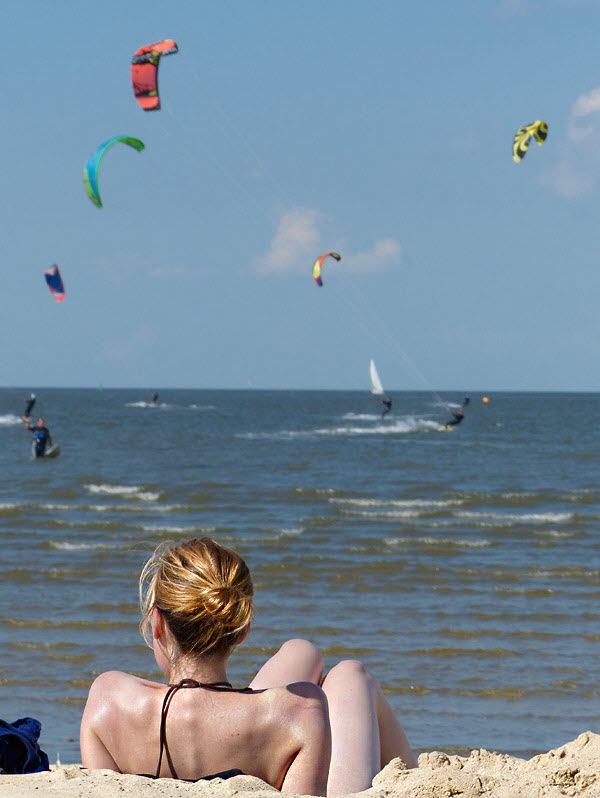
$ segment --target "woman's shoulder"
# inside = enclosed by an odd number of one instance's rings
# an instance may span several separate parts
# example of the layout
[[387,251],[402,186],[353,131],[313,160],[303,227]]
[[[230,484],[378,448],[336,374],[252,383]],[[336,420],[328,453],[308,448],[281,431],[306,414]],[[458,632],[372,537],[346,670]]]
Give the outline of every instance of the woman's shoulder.
[[91,686],[97,690],[125,687],[129,689],[137,687],[166,687],[157,682],[153,682],[149,680],[126,672],[112,670],[101,673],[97,676]]
[[305,722],[313,724],[318,716],[326,720],[328,716],[327,700],[324,692],[319,686],[311,682],[297,682],[288,684],[283,687],[270,688],[263,691],[264,701],[280,719],[286,718],[287,720],[294,719],[301,723]]
[[129,705],[144,698],[152,699],[158,690],[164,691],[166,685],[155,682],[121,671],[106,671],[96,677],[90,688],[88,698],[88,704],[92,706],[97,705],[105,708],[118,706],[124,701]]

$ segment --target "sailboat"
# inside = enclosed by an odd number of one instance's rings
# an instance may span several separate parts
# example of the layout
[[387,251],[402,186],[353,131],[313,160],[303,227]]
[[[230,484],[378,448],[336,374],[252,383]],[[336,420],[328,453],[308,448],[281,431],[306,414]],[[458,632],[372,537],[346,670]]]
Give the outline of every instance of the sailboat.
[[380,379],[373,358],[370,361],[370,377],[372,386],[371,393],[379,395],[385,393]]

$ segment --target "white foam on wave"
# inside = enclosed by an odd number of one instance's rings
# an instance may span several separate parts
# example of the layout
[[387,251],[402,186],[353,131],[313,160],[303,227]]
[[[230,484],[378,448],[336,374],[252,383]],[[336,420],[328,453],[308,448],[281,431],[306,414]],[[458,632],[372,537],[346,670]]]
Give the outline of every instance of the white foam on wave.
[[403,434],[436,430],[440,427],[439,422],[428,419],[409,416],[392,419],[388,421],[382,421],[378,424],[373,426],[348,426],[333,428],[323,428],[314,430],[314,434],[321,435],[361,435],[384,434]]
[[190,527],[185,526],[165,525],[142,525],[141,527],[142,531],[149,532],[164,532],[176,534],[185,534],[198,533],[211,534],[216,531],[216,527],[198,527],[194,526]]
[[320,495],[332,494],[336,492],[335,489],[327,488],[307,488],[295,487],[294,492],[302,494],[305,493]]
[[139,504],[135,505],[80,505],[77,509],[85,509],[97,512],[117,512],[134,513],[145,512],[150,513],[155,512],[164,513],[173,511],[190,510],[189,506],[183,505],[178,505]]
[[93,494],[116,495],[124,497],[129,497],[143,501],[153,502],[159,500],[161,493],[159,492],[146,491],[142,486],[130,486],[103,484],[87,484],[83,487]]
[[[318,428],[311,430],[281,430],[276,432],[238,433],[236,437],[251,440],[263,439],[276,440],[292,440],[298,438],[302,438],[318,436],[348,436],[392,434],[403,434],[419,432],[439,431],[440,423],[429,419],[407,416],[400,419],[395,419],[368,426],[346,426],[323,428]],[[381,418],[377,416],[372,418]]]
[[149,408],[165,408],[171,406],[166,403],[155,403],[143,401],[127,403],[124,405],[128,407]]
[[422,510],[408,510],[382,511],[350,510],[342,509],[341,512],[346,515],[351,515],[369,518],[391,518],[395,519],[399,518],[406,519],[411,519],[421,518]]
[[350,420],[371,420],[373,421],[381,419],[381,414],[376,414],[356,413],[350,412],[343,415],[342,418]]
[[574,513],[537,513],[507,514],[483,512],[476,512],[465,511],[456,513],[457,517],[476,520],[495,520],[501,522],[534,523],[562,523],[572,521],[574,517]]
[[280,537],[286,537],[297,536],[303,533],[303,527],[297,528],[280,528],[279,533]]
[[481,548],[488,547],[493,545],[492,541],[482,539],[474,540],[438,538],[429,536],[427,537],[413,537],[385,538],[384,541],[387,545],[392,545],[415,544],[431,546],[453,546],[467,548]]
[[98,485],[96,484],[87,484],[84,486],[90,493],[99,494],[120,495],[122,496],[134,494],[141,490],[140,486],[126,486],[103,484]]
[[127,548],[127,546],[120,544],[89,543],[77,542],[73,543],[65,541],[56,541],[52,540],[48,542],[51,549],[67,551],[92,550],[110,550]]
[[328,502],[339,504],[361,507],[418,507],[426,509],[431,508],[440,508],[464,505],[464,501],[459,499],[441,500],[425,500],[421,499],[401,500],[356,499],[348,498],[330,498]]
[[0,425],[7,426],[14,426],[23,424],[21,417],[8,413],[10,414],[0,415]]

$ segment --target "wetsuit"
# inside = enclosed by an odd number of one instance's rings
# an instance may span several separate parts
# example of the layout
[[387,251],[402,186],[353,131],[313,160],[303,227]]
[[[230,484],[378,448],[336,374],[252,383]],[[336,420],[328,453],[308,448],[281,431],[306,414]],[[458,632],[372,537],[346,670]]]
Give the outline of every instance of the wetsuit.
[[[172,760],[166,738],[166,719],[173,695],[180,689],[191,688],[200,688],[208,690],[224,692],[235,692],[247,694],[251,694],[255,691],[248,687],[239,689],[234,689],[229,682],[202,683],[192,679],[184,679],[177,684],[170,684],[162,704],[159,738],[160,746],[158,763],[154,778],[159,778],[164,750],[172,778],[178,779]],[[229,778],[236,775],[241,775],[242,771],[238,769],[233,769],[202,777],[209,780],[217,777],[224,778]]]
[[463,408],[467,406],[470,402],[470,396],[468,395],[466,395],[463,400],[462,405]]
[[464,413],[454,413],[453,416],[452,420],[448,421],[445,426],[447,427],[451,427],[455,426],[459,424],[463,421],[464,417]]
[[392,405],[392,400],[389,398],[387,398],[380,401],[385,406],[383,411],[382,412],[381,418],[383,419],[386,414],[390,412]]
[[27,428],[33,433],[35,446],[35,457],[40,458],[44,457],[46,447],[50,438],[50,434],[48,428],[44,426],[42,427],[35,425]]
[[151,400],[151,404],[156,404],[158,399],[159,395],[158,393],[154,393]]

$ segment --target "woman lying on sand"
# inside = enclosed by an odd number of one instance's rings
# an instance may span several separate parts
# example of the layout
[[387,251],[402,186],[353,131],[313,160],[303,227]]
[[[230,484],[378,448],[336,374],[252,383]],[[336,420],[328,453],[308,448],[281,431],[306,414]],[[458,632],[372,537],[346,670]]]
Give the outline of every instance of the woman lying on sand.
[[288,793],[339,796],[369,788],[373,778],[393,757],[401,757],[409,768],[417,764],[404,733],[376,681],[357,660],[341,661],[323,678],[323,658],[312,644],[303,640],[289,640],[265,663],[247,689],[235,690],[227,681],[226,668],[231,651],[247,637],[252,616],[253,588],[249,570],[239,555],[206,537],[171,546],[160,546],[145,566],[140,577],[141,628],[169,684],[158,683],[117,671],[103,673],[92,683],[81,725],[81,753],[84,767],[193,780],[236,768]]

